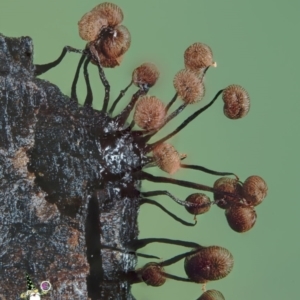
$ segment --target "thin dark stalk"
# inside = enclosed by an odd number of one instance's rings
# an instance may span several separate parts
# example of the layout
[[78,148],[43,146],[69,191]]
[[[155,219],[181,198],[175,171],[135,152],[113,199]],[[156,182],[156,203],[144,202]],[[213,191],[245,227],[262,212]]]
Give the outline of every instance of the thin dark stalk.
[[195,223],[190,223],[185,221],[178,217],[174,214],[167,210],[164,206],[153,200],[144,198],[140,200],[140,205],[142,205],[146,203],[149,204],[154,205],[158,207],[170,216],[175,220],[180,223],[186,226],[194,226],[198,223],[197,222],[195,219]]
[[178,281],[186,282],[190,282],[194,283],[195,282],[190,279],[189,278],[185,278],[174,275],[168,273],[164,273],[164,271],[162,274],[164,277]]
[[110,85],[107,80],[103,69],[101,65],[100,59],[97,51],[94,45],[92,44],[90,47],[90,51],[93,58],[96,60],[98,68],[99,76],[102,83],[104,87],[105,93],[102,110],[104,112],[106,112],[108,107],[110,92]]
[[178,261],[182,260],[182,259],[197,253],[198,252],[204,248],[205,247],[199,246],[198,248],[192,251],[186,252],[178,255],[170,259],[164,261],[159,264],[159,265],[163,267],[171,265],[178,262]]
[[[140,194],[145,197],[149,197],[156,196],[165,195],[169,197],[177,203],[185,207],[202,207],[211,206],[212,204],[216,204],[214,202],[206,203],[208,204],[203,204],[199,205],[199,204],[181,200],[176,197],[167,191],[165,190],[155,190],[157,191],[143,192]],[[196,223],[196,220],[195,221]]]
[[110,86],[107,80],[104,72],[103,69],[99,63],[98,65],[98,70],[100,78],[105,90],[105,94],[103,104],[102,111],[105,112],[106,112],[108,107],[110,94]]
[[76,70],[74,78],[72,83],[71,92],[71,97],[72,99],[77,101],[78,103],[78,99],[76,90],[77,84],[79,77],[80,70],[85,59],[86,59],[86,56],[87,55],[83,54],[80,59]]
[[[183,104],[179,107],[172,113],[167,117],[164,123],[159,129],[159,130],[161,129],[169,122],[183,111],[187,106],[187,104],[185,103]],[[158,130],[155,132],[156,133]]]
[[129,115],[133,108],[140,96],[145,95],[147,91],[143,90],[144,89],[140,89],[135,93],[134,93],[132,97],[130,102],[120,114],[115,117],[116,122],[119,124],[119,127],[123,127]]
[[[161,183],[167,183],[195,189],[215,193],[221,194],[224,196],[236,197],[236,195],[232,193],[221,191],[208,186],[191,182],[187,181],[164,177],[159,176],[155,176],[146,172],[142,171],[141,171],[134,173],[134,176],[141,180],[147,180],[152,182]],[[142,193],[143,196],[154,196],[164,194],[162,195],[167,195],[173,199],[176,202],[181,205],[188,206],[186,207],[190,207],[199,206],[196,204],[184,204],[184,201],[178,199],[168,192],[166,191],[152,191],[154,192]],[[213,202],[209,205],[215,204],[215,202]]]
[[215,189],[211,187],[204,185],[186,181],[182,180],[178,180],[176,179],[163,177],[159,176],[155,176],[151,174],[142,171],[140,172],[139,173],[139,178],[142,180],[147,180],[152,182],[163,183],[168,183],[172,184],[186,187],[204,191],[215,192]]
[[165,190],[155,190],[157,191],[143,192],[140,194],[145,197],[149,197],[156,196],[165,195],[169,197],[177,203],[183,206],[190,206],[190,204],[194,204],[179,199],[167,191]]
[[67,52],[82,53],[83,53],[84,50],[75,49],[75,48],[69,46],[65,46],[62,51],[61,56],[60,54],[59,58],[52,62],[46,64],[40,65],[39,64],[35,65],[35,75],[38,76],[46,72],[52,68],[56,66],[62,61],[65,56]]
[[167,113],[172,105],[173,105],[176,100],[178,96],[178,93],[176,93],[168,104],[165,109],[166,114]]
[[195,165],[182,164],[180,165],[182,168],[198,170],[209,174],[220,176],[231,176],[231,175],[236,177],[238,181],[238,176],[231,172],[220,172],[209,169],[206,168],[201,166]]
[[152,259],[162,259],[159,257],[155,256],[141,253],[137,252],[134,253],[139,257],[147,258]]
[[211,66],[209,66],[205,68],[203,72],[203,76],[202,79],[206,73],[210,67]]
[[84,76],[86,84],[87,92],[86,98],[84,104],[84,106],[92,106],[93,99],[93,95],[90,83],[88,71],[88,64],[90,63],[91,59],[92,58],[88,57],[87,58],[85,61],[83,71],[84,69]]
[[135,122],[133,119],[132,121],[128,127],[128,129],[133,130],[131,129],[135,126]]
[[138,255],[136,256],[152,259],[160,259],[160,257],[155,256],[141,253],[137,252],[128,251],[127,249],[125,250],[115,247],[106,245],[105,245],[101,246],[101,249],[108,249],[110,250],[119,252],[124,253],[128,253],[134,255]]
[[144,247],[151,243],[162,243],[174,245],[177,245],[190,248],[195,248],[202,247],[198,244],[193,242],[189,242],[178,240],[169,239],[163,238],[148,238],[146,239],[142,239],[131,241],[128,245],[128,247],[134,250],[136,250]]
[[112,114],[117,105],[122,98],[125,94],[129,88],[133,83],[134,82],[130,82],[130,83],[125,89],[121,90],[119,95],[113,103],[109,111],[109,114]]
[[178,127],[172,132],[165,137],[156,142],[152,144],[150,144],[146,147],[147,152],[150,152],[156,145],[160,144],[174,136],[176,134],[184,128],[193,120],[199,115],[206,110],[216,101],[218,97],[223,91],[224,90],[220,90],[209,103],[194,113],[189,117]]

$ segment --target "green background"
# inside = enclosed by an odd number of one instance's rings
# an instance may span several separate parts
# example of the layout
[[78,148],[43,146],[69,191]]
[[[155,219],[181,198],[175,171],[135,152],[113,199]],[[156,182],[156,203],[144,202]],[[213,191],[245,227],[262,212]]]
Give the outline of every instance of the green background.
[[[300,2],[296,0],[281,1],[275,0],[254,0],[250,1],[236,0],[187,0],[183,1],[159,0],[129,0],[125,1],[115,0],[125,13],[124,25],[128,27],[132,36],[132,44],[121,67],[106,72],[111,85],[113,98],[131,81],[131,71],[142,62],[149,61],[156,63],[161,71],[161,77],[157,85],[149,92],[167,102],[174,94],[172,82],[174,74],[183,68],[183,52],[192,43],[198,41],[206,43],[212,47],[218,67],[210,69],[206,78],[206,96],[202,103],[189,107],[158,136],[162,137],[200,106],[208,102],[218,90],[232,83],[243,85],[251,95],[251,111],[245,119],[235,121],[227,119],[222,112],[222,101],[218,100],[215,105],[171,140],[179,151],[188,155],[186,163],[199,164],[215,170],[236,172],[243,181],[250,175],[261,175],[269,185],[268,197],[257,209],[258,219],[254,228],[249,233],[241,234],[233,232],[227,224],[223,211],[215,206],[204,216],[198,218],[198,224],[195,228],[185,227],[177,223],[155,207],[142,207],[139,219],[141,237],[165,237],[193,241],[206,245],[219,245],[228,248],[234,255],[235,265],[231,274],[223,280],[209,283],[208,287],[220,290],[228,300],[298,299],[299,259],[300,246],[299,239],[299,197],[297,193],[298,186],[299,148],[299,16]],[[81,16],[96,5],[97,1],[82,1],[0,0],[0,32],[9,36],[29,35],[33,38],[35,49],[35,63],[45,63],[56,59],[65,45],[83,48],[85,43],[78,36],[77,23]],[[132,288],[137,300],[156,299],[196,299],[201,293],[201,285],[169,281],[159,289],[140,284]],[[70,87],[79,57],[75,54],[69,54],[60,66],[48,73],[43,77],[59,86],[64,93],[70,95]],[[142,249],[144,253],[157,255],[165,259],[187,250],[179,247],[154,244]],[[187,170],[180,170],[174,177],[212,185],[216,177]],[[145,182],[142,190],[166,189],[182,199],[194,191],[183,188]],[[180,217],[192,222],[193,217],[166,197],[160,197],[161,202]],[[90,71],[93,82],[94,95],[100,100],[94,106],[100,108],[102,96],[101,85],[95,68],[90,67]],[[184,276],[181,262],[167,269],[168,272]],[[82,84],[79,94],[84,99],[85,89]],[[161,171],[153,169],[151,173],[162,175]],[[144,260],[139,260],[139,266],[143,264]],[[129,100],[129,94],[123,103]]]

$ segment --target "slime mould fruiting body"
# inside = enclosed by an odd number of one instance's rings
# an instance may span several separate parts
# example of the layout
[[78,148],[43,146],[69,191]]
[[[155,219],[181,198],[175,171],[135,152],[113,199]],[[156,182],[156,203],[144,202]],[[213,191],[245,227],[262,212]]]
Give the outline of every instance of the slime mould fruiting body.
[[[240,85],[231,85],[219,91],[208,104],[198,109],[185,121],[166,137],[151,143],[150,139],[188,105],[193,105],[202,100],[205,94],[204,77],[208,69],[215,66],[211,49],[203,43],[196,43],[188,47],[184,54],[185,69],[178,72],[174,78],[175,95],[169,104],[164,104],[158,97],[147,94],[159,77],[158,67],[151,63],[145,63],[133,70],[131,81],[110,107],[110,85],[106,78],[103,68],[112,68],[120,65],[130,46],[131,37],[128,29],[123,24],[123,11],[112,3],[102,3],[83,16],[79,23],[79,35],[88,43],[83,51],[66,46],[57,61],[43,65],[33,65],[33,46],[30,37],[10,38],[0,35],[0,221],[0,297],[10,299],[41,297],[45,299],[134,299],[129,288],[132,284],[142,282],[156,287],[164,284],[167,278],[203,284],[226,277],[233,268],[233,257],[227,249],[217,246],[203,246],[197,243],[166,239],[138,239],[137,217],[140,206],[147,203],[160,207],[176,220],[188,226],[197,224],[185,222],[148,197],[166,194],[194,216],[208,212],[213,203],[225,210],[228,223],[233,230],[240,232],[248,231],[254,226],[256,219],[255,207],[263,201],[267,192],[267,185],[260,176],[249,176],[243,184],[234,173],[214,171],[201,166],[184,164],[185,155],[178,153],[172,145],[166,142],[207,109],[222,95],[224,103],[224,115],[231,119],[240,119],[248,113],[250,106],[249,94]],[[67,52],[77,52],[81,55],[72,86],[71,98],[64,96],[56,86],[36,77],[59,64]],[[152,242],[161,242],[188,247],[189,251],[166,261],[156,261],[156,257],[148,255],[153,261],[136,270],[138,249]],[[150,166],[156,166],[171,175],[182,168],[194,169],[221,177],[211,187],[196,183],[151,175],[143,170]],[[213,193],[213,201],[204,193],[195,193],[182,200],[165,191],[140,192],[141,180],[169,183]],[[105,92],[102,111],[92,109],[93,95],[89,80],[88,68],[89,62],[96,66]],[[87,95],[83,106],[78,103],[76,86],[82,66],[87,89]],[[113,113],[118,102],[132,85],[137,88],[126,107],[117,116]],[[184,266],[187,277],[181,278],[167,273],[167,266],[185,258]],[[208,290],[201,295],[199,299],[225,299],[220,291]],[[183,102],[174,112],[168,113],[177,98]],[[31,279],[42,282],[40,291],[34,288]],[[135,108],[133,122],[128,122],[129,114]],[[25,273],[30,284],[26,292]]]

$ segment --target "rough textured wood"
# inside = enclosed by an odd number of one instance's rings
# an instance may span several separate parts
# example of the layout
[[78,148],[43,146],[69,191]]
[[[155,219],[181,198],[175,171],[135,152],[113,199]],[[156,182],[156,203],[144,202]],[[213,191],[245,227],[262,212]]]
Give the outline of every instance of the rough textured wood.
[[56,86],[46,81],[34,77],[33,46],[30,37],[10,38],[0,35],[0,299],[19,299],[20,294],[26,290],[25,272],[29,273],[36,286],[43,280],[50,280],[54,290],[42,299],[126,299],[134,299],[130,292],[130,285],[123,275],[136,267],[136,254],[104,248],[108,246],[124,249],[129,240],[136,239],[138,234],[137,223],[139,181],[132,179],[133,170],[139,169],[141,165],[142,155],[139,151],[132,133],[128,131],[119,132],[113,120],[101,112],[79,106],[76,102],[63,95]]

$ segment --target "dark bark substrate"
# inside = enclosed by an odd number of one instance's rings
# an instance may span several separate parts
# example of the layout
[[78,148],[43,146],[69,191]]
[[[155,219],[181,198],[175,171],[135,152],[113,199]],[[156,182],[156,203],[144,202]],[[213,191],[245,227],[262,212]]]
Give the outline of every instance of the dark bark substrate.
[[[82,107],[60,92],[59,88],[49,82],[36,78],[34,73],[32,40],[28,37],[8,38],[0,34],[0,299],[19,299],[21,293],[26,291],[25,273],[28,272],[34,284],[38,286],[41,281],[49,279],[54,289],[42,299],[134,299],[130,292],[130,284],[123,276],[136,266],[136,255],[125,251],[127,243],[138,237],[137,219],[139,194],[139,182],[132,178],[132,170],[138,168],[141,163],[141,157],[131,132],[118,132],[111,118],[99,111]],[[105,246],[120,248],[126,252],[105,249]]]

